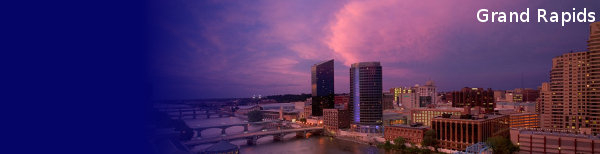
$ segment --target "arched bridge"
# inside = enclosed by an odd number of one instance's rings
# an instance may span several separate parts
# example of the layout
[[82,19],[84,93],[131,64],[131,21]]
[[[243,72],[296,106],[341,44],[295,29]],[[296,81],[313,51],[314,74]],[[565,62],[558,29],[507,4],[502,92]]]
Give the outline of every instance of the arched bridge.
[[246,139],[248,145],[256,144],[256,141],[261,138],[267,136],[273,136],[273,139],[277,141],[282,140],[285,135],[295,133],[297,137],[304,137],[308,132],[315,133],[319,133],[323,131],[323,127],[310,127],[306,128],[284,129],[282,130],[264,131],[249,133],[239,134],[228,136],[202,139],[192,140],[184,143],[188,146],[194,146],[204,144],[212,143],[216,143],[222,140],[229,141],[241,139]]
[[221,134],[223,135],[227,134],[225,132],[226,129],[237,126],[243,126],[244,128],[244,132],[247,132],[250,125],[254,125],[272,123],[277,123],[282,121],[276,120],[271,120],[269,121],[250,122],[242,123],[230,124],[213,126],[209,126],[194,128],[192,129],[196,132],[196,136],[199,137],[201,137],[201,132],[208,129],[215,128],[220,128],[221,130]]

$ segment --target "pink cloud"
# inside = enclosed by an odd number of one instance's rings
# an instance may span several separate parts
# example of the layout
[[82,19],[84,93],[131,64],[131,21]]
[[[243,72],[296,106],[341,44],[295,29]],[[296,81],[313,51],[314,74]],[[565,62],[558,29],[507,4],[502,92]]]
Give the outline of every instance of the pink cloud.
[[[447,21],[451,19],[438,18],[432,19],[429,17],[437,17],[444,16],[440,10],[428,13],[427,18],[422,14],[427,7],[421,2],[416,2],[406,6],[406,2],[383,0],[385,1],[354,1],[347,4],[336,15],[336,19],[330,26],[331,34],[326,41],[327,44],[345,65],[362,61],[381,61],[385,62],[406,61],[417,61],[427,59],[436,59],[435,55],[440,52],[439,47],[439,40],[435,39],[439,34],[442,29],[438,23]],[[432,3],[426,3],[428,6]]]
[[465,24],[475,22],[475,12],[481,5],[476,2],[467,4],[450,1],[437,1],[433,2],[429,1],[413,0],[406,1],[384,0],[378,1],[352,1],[346,4],[335,14],[335,18],[328,26],[330,33],[323,41],[334,53],[337,59],[341,60],[346,66],[356,62],[365,61],[380,61],[386,63],[424,61],[436,60],[440,58],[449,37],[457,34],[450,34],[450,29],[464,28]]

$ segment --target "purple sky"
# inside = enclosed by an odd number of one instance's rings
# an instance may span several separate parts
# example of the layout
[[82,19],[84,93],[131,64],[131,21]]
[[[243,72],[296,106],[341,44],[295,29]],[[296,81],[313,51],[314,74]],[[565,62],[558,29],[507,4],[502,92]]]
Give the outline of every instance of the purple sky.
[[[548,80],[548,73],[551,66],[551,58],[570,51],[585,51],[590,23],[568,23],[563,27],[558,23],[537,23],[537,8],[549,11],[566,11],[587,9],[596,12],[596,20],[600,20],[600,1],[593,0],[567,1],[516,0],[495,1],[463,0],[459,1],[421,0],[393,1],[389,0],[367,1],[324,1],[320,0],[286,1],[277,0],[240,1],[156,0],[154,5],[149,5],[152,57],[150,61],[154,79],[154,92],[156,99],[179,99],[249,97],[256,93],[264,95],[310,93],[310,68],[312,64],[329,59],[335,59],[335,93],[345,93],[349,92],[349,64],[362,61],[381,61],[383,69],[383,86],[385,90],[392,87],[422,84],[429,79],[434,80],[441,91],[456,90],[466,86],[499,89],[511,89],[521,87],[521,73],[524,78],[524,88],[534,88]],[[523,11],[530,7],[530,23],[478,23],[475,12],[483,8],[493,11]]]

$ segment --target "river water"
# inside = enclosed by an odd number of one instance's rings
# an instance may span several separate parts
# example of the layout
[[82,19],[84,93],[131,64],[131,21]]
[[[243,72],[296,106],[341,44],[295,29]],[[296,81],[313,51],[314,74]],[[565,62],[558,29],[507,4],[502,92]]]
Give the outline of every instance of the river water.
[[[245,154],[251,153],[264,154],[303,154],[307,153],[326,154],[334,153],[339,154],[361,154],[366,153],[371,154],[384,153],[384,151],[373,146],[332,138],[334,137],[320,136],[313,136],[306,138],[296,138],[294,133],[285,136],[283,141],[274,142],[272,136],[263,137],[258,140],[256,145],[246,145],[246,140],[239,140],[231,141],[231,143],[240,146],[240,153]],[[186,120],[186,122],[191,128],[199,127],[238,123],[242,123],[244,120],[234,117],[224,117],[226,118],[193,119]],[[202,132],[201,137],[208,138],[221,136],[221,129],[209,129]],[[234,134],[243,133],[243,127],[239,126],[226,129],[226,133],[231,135]],[[194,152],[199,152],[206,148],[211,146],[213,144],[206,144],[190,148]],[[249,127],[249,132],[258,131],[264,128],[260,126],[253,126]]]

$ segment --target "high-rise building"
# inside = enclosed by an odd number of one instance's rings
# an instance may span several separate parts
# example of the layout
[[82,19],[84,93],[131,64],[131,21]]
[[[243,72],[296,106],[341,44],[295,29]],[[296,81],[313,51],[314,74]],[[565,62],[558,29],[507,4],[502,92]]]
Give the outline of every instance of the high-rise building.
[[591,23],[590,30],[590,36],[588,42],[588,52],[572,52],[561,55],[552,59],[553,64],[550,73],[549,91],[544,92],[543,88],[542,116],[542,128],[567,129],[578,131],[589,130],[595,134],[600,133],[600,52],[600,22]]
[[590,36],[588,42],[588,49],[590,53],[589,67],[588,72],[590,72],[586,77],[587,81],[588,79],[589,88],[587,84],[585,88],[588,92],[587,92],[589,100],[585,103],[581,105],[583,112],[586,116],[581,118],[583,123],[585,123],[584,127],[590,127],[594,134],[600,134],[600,92],[597,90],[600,90],[600,22],[596,22],[591,24],[590,29]]
[[489,113],[493,112],[495,107],[494,92],[490,89],[485,90],[482,88],[470,88],[466,87],[458,91],[452,92],[452,106],[455,107],[463,107],[467,106],[474,107],[480,107],[484,109],[485,113]]
[[591,86],[586,79],[591,74],[587,72],[589,52],[577,52],[573,53],[567,53],[552,59],[553,63],[550,78],[550,83],[551,99],[544,101],[544,111],[542,126],[544,128],[573,129],[578,129],[582,127],[590,127],[590,122],[589,121],[591,117],[587,116],[585,104],[590,103],[591,98],[586,98],[587,87]]
[[361,62],[352,64],[350,70],[350,101],[349,108],[353,123],[360,125],[382,125],[382,68],[379,62]]
[[334,108],[334,62],[332,58],[332,60],[324,61],[316,64],[311,67],[311,78],[312,100],[312,116],[323,116],[323,109],[330,109]]

